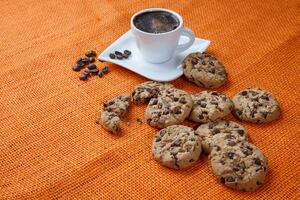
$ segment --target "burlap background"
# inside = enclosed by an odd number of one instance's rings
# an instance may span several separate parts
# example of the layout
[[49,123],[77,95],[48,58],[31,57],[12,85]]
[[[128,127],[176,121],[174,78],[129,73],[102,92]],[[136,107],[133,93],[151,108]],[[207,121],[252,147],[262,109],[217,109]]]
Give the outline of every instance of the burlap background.
[[[126,1],[98,0],[83,1],[73,0],[0,0],[0,7],[0,138],[0,199],[48,199],[52,198],[73,199],[293,199],[299,199],[299,159],[299,103],[300,45],[299,22],[300,4],[298,0],[264,1],[257,0],[247,1],[230,0],[226,1],[175,0],[146,1],[130,0]],[[251,193],[237,192],[224,187],[216,182],[205,156],[192,168],[181,171],[173,171],[160,166],[151,157],[151,142],[155,129],[136,123],[136,117],[143,118],[145,106],[134,106],[129,114],[130,125],[126,126],[122,137],[115,137],[102,130],[95,120],[105,100],[123,93],[130,93],[133,86],[147,79],[115,65],[109,65],[111,72],[103,78],[92,77],[88,82],[79,81],[78,74],[70,70],[77,57],[90,49],[101,51],[129,29],[129,19],[134,12],[147,7],[164,7],[172,9],[182,14],[187,26],[194,30],[197,36],[213,40],[209,50],[223,61],[229,73],[229,82],[218,90],[232,96],[241,89],[250,86],[259,86],[272,92],[278,99],[281,105],[283,114],[278,121],[264,125],[254,125],[242,122],[248,129],[253,142],[262,149],[269,159],[270,171],[265,185],[260,189]],[[183,77],[171,83],[190,92],[197,92],[203,90],[188,82]]]

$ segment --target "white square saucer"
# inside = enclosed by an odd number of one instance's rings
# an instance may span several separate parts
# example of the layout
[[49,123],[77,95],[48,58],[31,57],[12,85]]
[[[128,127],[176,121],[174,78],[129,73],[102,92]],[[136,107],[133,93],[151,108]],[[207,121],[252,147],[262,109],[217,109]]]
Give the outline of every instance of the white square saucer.
[[[135,39],[130,30],[124,34],[112,44],[103,51],[98,57],[99,60],[110,62],[118,65],[130,70],[147,78],[151,80],[165,82],[174,80],[181,76],[183,72],[181,65],[182,60],[189,54],[193,52],[203,52],[210,46],[210,41],[204,39],[196,38],[194,44],[188,49],[176,55],[171,59],[165,63],[157,64],[150,63],[144,60],[137,47]],[[123,60],[115,59],[111,59],[108,54],[118,51],[122,52],[127,49],[132,52],[128,59],[121,59]],[[183,43],[185,38],[181,38],[180,43]]]

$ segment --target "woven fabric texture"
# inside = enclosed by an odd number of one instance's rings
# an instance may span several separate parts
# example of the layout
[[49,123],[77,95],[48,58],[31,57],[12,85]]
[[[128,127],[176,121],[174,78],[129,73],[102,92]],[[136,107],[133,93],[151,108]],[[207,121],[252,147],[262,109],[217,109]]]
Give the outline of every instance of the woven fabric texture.
[[[300,5],[299,0],[254,0],[250,1],[232,0],[221,1],[177,0],[140,1],[136,0],[115,1],[111,0],[47,0],[0,0],[0,7],[0,147],[0,199],[203,199],[300,199],[300,155],[299,86],[300,62]],[[111,72],[102,78],[92,77],[86,83],[78,79],[79,73],[73,72],[71,68],[77,59],[90,49],[100,52],[129,29],[129,21],[132,14],[142,9],[151,7],[163,7],[177,11],[183,16],[185,25],[193,30],[197,36],[211,40],[212,44],[207,51],[218,57],[225,65],[229,74],[229,81],[218,90],[232,96],[245,87],[261,87],[273,93],[280,103],[282,110],[280,119],[269,124],[258,125],[241,122],[248,130],[252,141],[268,156],[270,169],[265,185],[256,191],[245,193],[232,190],[217,183],[206,156],[202,156],[197,165],[185,170],[177,171],[164,168],[152,159],[151,151],[152,137],[156,131],[145,123],[144,112],[146,105],[132,106],[128,116],[129,123],[123,127],[123,134],[118,137],[107,133],[95,121],[105,100],[121,94],[129,94],[134,86],[147,79],[116,65],[97,62],[98,67],[108,65]],[[190,92],[199,92],[203,90],[182,77],[172,82],[177,87]],[[143,125],[136,122],[137,117],[142,119]],[[228,119],[236,120],[230,115]]]

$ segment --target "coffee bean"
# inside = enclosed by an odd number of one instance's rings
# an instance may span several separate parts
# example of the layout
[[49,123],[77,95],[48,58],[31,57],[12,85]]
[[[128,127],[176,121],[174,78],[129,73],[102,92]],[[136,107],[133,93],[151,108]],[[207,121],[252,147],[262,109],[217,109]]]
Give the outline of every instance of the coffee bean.
[[109,72],[109,70],[108,66],[105,66],[102,70],[102,71],[104,74]]
[[101,71],[99,71],[98,74],[99,77],[102,77],[103,76],[103,72]]
[[89,63],[89,58],[82,58],[81,62],[85,64]]
[[87,77],[90,73],[91,72],[87,69],[86,69],[83,71],[83,75],[84,73]]
[[98,67],[94,64],[89,64],[88,67],[89,70],[96,69]]
[[90,73],[94,74],[98,74],[99,72],[100,71],[96,68],[95,69],[91,69],[90,72]]
[[131,55],[131,51],[127,50],[124,50],[124,54],[129,55],[127,56]]
[[128,55],[126,54],[122,54],[123,58],[127,59],[128,57]]
[[116,58],[120,60],[124,59],[123,58],[123,56],[121,55],[116,55]]
[[73,71],[80,71],[81,67],[77,64],[72,67]]
[[87,74],[86,76],[83,72],[79,77],[80,80],[86,80],[87,78]]
[[112,53],[110,53],[109,56],[111,59],[115,59],[116,57],[116,55]]
[[95,62],[95,58],[91,57],[88,58],[90,63],[91,63]]
[[82,62],[82,58],[78,58],[76,62],[77,63],[81,63]]
[[92,50],[88,51],[84,54],[88,57],[92,57],[96,56],[96,52]]
[[120,53],[122,52],[116,51],[114,52],[116,56],[118,55],[122,56],[124,54]]

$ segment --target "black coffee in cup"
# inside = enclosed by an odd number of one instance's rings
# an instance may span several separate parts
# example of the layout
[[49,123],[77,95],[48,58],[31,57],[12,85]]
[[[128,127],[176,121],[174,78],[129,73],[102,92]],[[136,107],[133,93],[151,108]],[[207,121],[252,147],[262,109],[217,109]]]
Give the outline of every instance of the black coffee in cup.
[[142,31],[150,33],[162,33],[171,31],[175,29],[180,25],[180,21],[179,20],[174,14],[164,11],[148,11],[150,12],[145,12],[138,15],[133,19],[133,24],[134,22],[135,27]]

